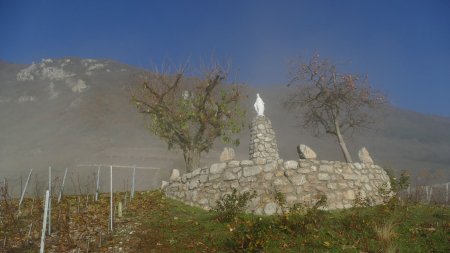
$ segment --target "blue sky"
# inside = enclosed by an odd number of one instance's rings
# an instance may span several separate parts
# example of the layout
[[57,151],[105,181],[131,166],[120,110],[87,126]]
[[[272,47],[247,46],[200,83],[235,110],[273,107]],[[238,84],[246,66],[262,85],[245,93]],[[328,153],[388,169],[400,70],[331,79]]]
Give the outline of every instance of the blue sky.
[[253,85],[281,85],[287,82],[288,61],[299,56],[308,57],[315,52],[338,63],[343,71],[367,74],[372,85],[386,93],[394,105],[416,111],[450,117],[450,1],[254,1],[130,1],[108,0],[75,1],[63,0],[56,1],[38,0],[32,1],[0,0],[0,59],[16,63],[30,63],[41,59],[71,56],[110,59],[142,67],[149,67],[168,59],[176,63],[184,63],[188,57],[195,63],[214,54],[218,58],[231,60],[238,80]]

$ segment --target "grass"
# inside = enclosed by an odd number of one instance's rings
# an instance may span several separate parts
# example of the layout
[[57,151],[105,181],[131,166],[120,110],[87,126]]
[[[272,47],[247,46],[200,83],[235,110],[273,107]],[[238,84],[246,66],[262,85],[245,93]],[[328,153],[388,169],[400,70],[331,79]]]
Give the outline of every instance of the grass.
[[[248,214],[240,214],[230,222],[220,222],[216,213],[203,210],[165,197],[158,191],[136,193],[135,199],[126,206],[123,218],[117,218],[113,235],[107,233],[108,205],[107,195],[101,196],[100,202],[86,201],[79,201],[78,196],[67,196],[61,204],[54,203],[52,235],[46,239],[46,252],[66,252],[80,248],[82,252],[160,252],[234,252],[312,252],[450,252],[450,207],[412,203],[402,204],[397,202],[375,207],[363,207],[329,212],[314,210],[303,213],[264,217]],[[4,235],[8,236],[8,248],[3,248],[0,244],[0,252],[38,252],[39,247],[40,225],[42,221],[42,200],[34,201],[27,199],[24,203],[21,217],[14,222],[0,222],[0,235],[3,242]],[[30,239],[25,239],[30,223],[34,223]],[[124,192],[115,196],[116,202],[124,199]],[[8,209],[15,204],[8,202]],[[0,199],[1,208],[6,207]],[[30,213],[34,202],[34,212]]]
[[[219,222],[215,213],[188,206],[176,201],[164,197],[157,192],[149,192],[139,197],[153,199],[152,207],[141,213],[141,219],[145,220],[140,230],[139,235],[142,240],[136,249],[148,249],[140,252],[222,252],[239,251],[235,244],[242,243],[239,228],[245,233],[246,238],[265,241],[264,246],[264,252],[450,252],[450,211],[449,207],[415,204],[401,205],[397,203],[383,206],[359,208],[329,212],[315,210],[306,214],[290,215],[287,222],[282,220],[280,216],[263,217],[247,214],[241,214],[234,221],[227,223]],[[263,225],[257,225],[259,221]]]

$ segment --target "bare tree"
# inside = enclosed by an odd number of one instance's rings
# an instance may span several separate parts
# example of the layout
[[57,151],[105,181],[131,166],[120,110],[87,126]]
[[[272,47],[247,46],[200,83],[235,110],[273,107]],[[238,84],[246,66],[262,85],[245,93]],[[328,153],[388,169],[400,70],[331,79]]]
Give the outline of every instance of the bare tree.
[[245,111],[240,108],[239,104],[243,97],[240,85],[225,84],[229,73],[226,69],[217,64],[211,64],[199,77],[187,76],[185,66],[173,72],[169,70],[146,75],[140,82],[140,87],[132,90],[132,99],[140,112],[150,117],[149,129],[168,144],[168,149],[179,148],[183,153],[187,172],[191,171],[199,166],[201,154],[210,150],[215,140],[219,137],[226,143],[239,144],[239,139],[233,139],[232,135],[242,130]]
[[362,79],[359,75],[338,73],[334,64],[315,55],[307,62],[294,62],[293,67],[292,78],[288,86],[292,86],[296,89],[290,93],[290,94],[284,102],[284,107],[290,110],[300,110],[303,125],[312,129],[316,135],[327,134],[332,135],[336,137],[346,162],[352,163],[352,159],[344,140],[344,134],[349,130],[353,130],[367,127],[374,122],[372,111],[380,108],[385,101],[385,97],[379,92],[375,91],[368,83],[366,77]]

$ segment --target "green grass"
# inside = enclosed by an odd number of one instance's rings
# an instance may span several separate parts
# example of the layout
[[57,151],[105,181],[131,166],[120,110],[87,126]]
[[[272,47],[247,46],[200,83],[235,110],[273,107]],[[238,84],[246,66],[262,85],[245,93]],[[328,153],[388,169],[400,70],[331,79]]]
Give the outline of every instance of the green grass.
[[[218,221],[215,213],[185,205],[180,202],[166,198],[158,192],[143,193],[138,198],[138,202],[148,203],[148,206],[143,206],[137,213],[129,212],[137,218],[143,221],[138,236],[142,239],[135,249],[148,249],[140,252],[223,252],[238,251],[236,241],[243,238],[250,240],[261,240],[264,245],[264,252],[398,252],[450,252],[450,209],[447,207],[417,204],[405,204],[393,203],[383,206],[360,208],[329,212],[314,210],[306,214],[265,217],[250,215],[239,215],[236,220],[228,223],[222,223]],[[255,225],[253,230],[246,227]]]
[[[135,198],[127,204],[123,218],[117,218],[114,234],[108,234],[109,198],[103,194],[98,202],[89,201],[79,207],[78,196],[66,196],[61,204],[54,203],[52,236],[46,239],[46,249],[56,249],[56,252],[66,252],[80,248],[82,252],[112,252],[112,248],[117,249],[124,247],[125,252],[276,252],[438,252],[450,252],[450,207],[410,203],[404,204],[395,201],[383,206],[355,208],[337,211],[324,211],[312,209],[305,213],[295,213],[266,217],[249,214],[240,214],[229,222],[220,222],[217,213],[207,211],[167,198],[159,191],[136,193]],[[13,219],[3,219],[0,223],[0,237],[7,235],[9,248],[6,252],[38,252],[40,239],[40,224],[42,220],[42,200],[35,201],[33,215],[30,215],[31,199],[26,199],[21,218],[12,223]],[[0,206],[3,215],[8,214],[16,215],[15,209],[6,209],[4,202]],[[30,223],[34,224],[30,239],[24,240]],[[124,193],[115,193],[115,203],[124,199]],[[105,232],[101,243],[99,243],[99,230]],[[90,246],[85,245],[87,238],[91,238]],[[11,208],[18,203],[12,203]]]

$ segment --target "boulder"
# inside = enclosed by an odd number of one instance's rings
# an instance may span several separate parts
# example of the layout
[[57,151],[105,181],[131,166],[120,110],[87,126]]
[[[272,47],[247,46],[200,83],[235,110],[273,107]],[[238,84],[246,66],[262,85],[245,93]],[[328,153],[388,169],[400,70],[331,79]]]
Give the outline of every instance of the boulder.
[[272,215],[276,213],[277,211],[277,204],[273,202],[266,204],[264,208],[264,213],[267,215]]
[[172,173],[170,177],[170,181],[175,181],[179,179],[180,179],[180,173],[178,169],[174,169],[173,168]]
[[316,159],[317,157],[316,153],[309,147],[303,144],[301,144],[297,146],[297,152],[299,156],[300,159]]
[[229,161],[234,159],[235,156],[235,152],[233,148],[224,148],[224,149],[220,156],[220,161],[223,162]]
[[169,184],[167,181],[162,181],[161,184],[161,190],[165,189]]
[[361,162],[365,164],[370,164],[370,165],[374,164],[373,160],[370,155],[368,151],[365,147],[364,147],[359,150],[358,155]]

